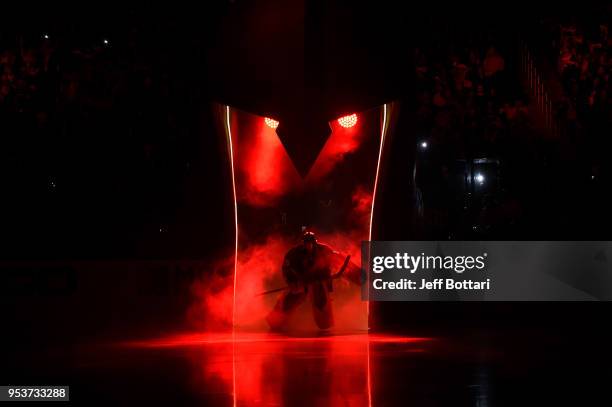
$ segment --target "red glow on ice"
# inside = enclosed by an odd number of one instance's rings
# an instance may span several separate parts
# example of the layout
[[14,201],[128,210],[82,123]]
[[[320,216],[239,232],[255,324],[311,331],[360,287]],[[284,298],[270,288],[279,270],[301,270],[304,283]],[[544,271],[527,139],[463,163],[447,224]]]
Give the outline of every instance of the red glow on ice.
[[409,344],[423,344],[434,340],[430,337],[418,337],[387,335],[363,334],[344,335],[299,337],[286,336],[269,333],[229,333],[225,334],[211,333],[183,333],[164,337],[137,341],[130,341],[121,343],[120,346],[144,348],[185,347],[221,344],[259,343],[265,346],[275,343],[312,343],[316,342],[329,343],[354,343]]
[[195,390],[213,386],[217,395],[227,395],[227,401],[237,405],[370,405],[377,377],[372,374],[370,358],[379,356],[387,351],[407,353],[420,353],[432,350],[432,338],[379,335],[353,335],[302,337],[291,337],[269,334],[229,334],[185,333],[147,340],[122,343],[123,347],[161,351],[179,349],[193,369],[190,379]]
[[340,118],[337,120],[339,125],[345,128],[350,128],[356,125],[357,123],[357,116],[356,114],[352,114],[350,115],[344,116]]

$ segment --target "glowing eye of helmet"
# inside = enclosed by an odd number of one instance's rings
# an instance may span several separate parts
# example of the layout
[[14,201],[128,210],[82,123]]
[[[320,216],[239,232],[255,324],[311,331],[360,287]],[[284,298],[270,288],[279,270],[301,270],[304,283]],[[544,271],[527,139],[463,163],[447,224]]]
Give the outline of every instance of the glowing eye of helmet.
[[264,120],[265,124],[269,127],[273,129],[276,129],[279,125],[279,121],[266,117]]
[[350,115],[344,116],[338,119],[338,124],[343,127],[346,128],[350,128],[356,125],[357,121],[357,116],[356,114],[352,114]]

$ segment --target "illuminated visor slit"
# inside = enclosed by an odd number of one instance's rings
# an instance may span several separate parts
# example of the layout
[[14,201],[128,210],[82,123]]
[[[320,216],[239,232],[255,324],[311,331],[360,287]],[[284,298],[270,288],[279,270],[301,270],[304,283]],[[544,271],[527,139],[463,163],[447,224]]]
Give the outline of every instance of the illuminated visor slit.
[[[374,186],[372,194],[372,200],[370,216],[370,221],[369,230],[368,241],[372,241],[372,232],[374,211],[375,205],[376,195],[378,186],[378,182],[380,170],[380,166],[386,133],[387,127],[387,104],[383,104],[383,120],[381,128],[381,136],[379,146],[379,150],[377,162]],[[368,329],[369,327],[369,300],[367,303],[367,307]]]
[[[249,320],[243,318],[243,308],[252,313],[252,307],[243,307],[244,292],[251,294],[248,290],[243,290],[245,280],[249,275],[242,272],[249,266],[250,249],[260,247],[256,245],[250,245],[246,238],[251,235],[251,231],[258,223],[247,223],[253,217],[245,216],[255,209],[259,210],[260,201],[250,200],[254,195],[248,195],[250,183],[264,182],[269,178],[252,176],[262,173],[244,171],[251,169],[253,162],[259,167],[271,160],[274,165],[262,166],[266,168],[276,168],[276,163],[283,168],[289,168],[291,163],[274,131],[279,122],[271,118],[251,116],[229,106],[224,106],[224,120],[232,181],[232,190],[234,202],[234,226],[235,230],[233,276],[232,299],[225,304],[232,305],[231,323],[232,327],[232,374],[231,379],[233,406],[237,405],[238,398],[246,398],[249,390],[241,385],[244,364],[239,355],[242,338],[239,330],[248,324]],[[352,115],[338,119],[335,136],[320,156],[320,161],[314,166],[314,171],[304,180],[295,173],[295,181],[279,184],[282,197],[288,196],[292,199],[302,198],[302,188],[313,188],[316,192],[325,176],[337,176],[332,171],[337,161],[328,161],[337,158],[337,146],[344,147],[347,141],[357,140],[361,142],[362,134],[368,136],[368,142],[357,157],[366,157],[368,165],[361,173],[366,174],[366,178],[356,185],[363,189],[356,188],[351,184],[341,193],[352,194],[356,191],[366,191],[365,198],[358,194],[350,195],[359,197],[359,202],[364,202],[360,207],[359,226],[356,230],[361,238],[353,240],[358,242],[366,236],[368,240],[372,240],[375,202],[381,168],[381,163],[388,124],[391,110],[386,104],[372,111],[373,118],[379,119],[370,121],[366,115]],[[361,365],[367,375],[366,394],[368,406],[372,404],[372,391],[369,340],[366,340],[366,358],[365,365]],[[366,320],[365,329],[368,329],[369,301],[365,304],[358,302],[361,321],[365,313]],[[279,179],[284,182],[292,172],[284,171]],[[338,224],[343,227],[343,222],[348,222],[342,217],[333,217],[334,223],[339,219]],[[238,219],[238,203],[242,204],[241,213],[244,218]],[[344,234],[353,233],[353,229],[340,229]],[[277,286],[261,286],[262,291]],[[367,198],[371,199],[369,207],[365,204]],[[376,139],[378,139],[378,154],[376,154]],[[365,325],[360,324],[359,328],[362,333]],[[261,150],[253,150],[251,146],[255,146]],[[283,253],[287,250],[283,248],[279,253]],[[241,281],[237,278],[240,271]],[[355,246],[358,253],[359,244]],[[264,171],[263,175],[270,175]],[[324,166],[330,162],[329,167]],[[359,127],[353,128],[359,123]]]
[[235,314],[236,306],[235,306],[237,275],[238,247],[238,224],[237,201],[234,164],[233,142],[231,132],[230,107],[226,105],[225,120],[227,139],[230,157],[230,164],[232,181],[232,185],[234,205],[235,242],[234,259],[233,284],[232,307],[232,389],[232,405],[236,407],[237,403],[236,384],[235,337]]
[[[372,241],[372,230],[374,210],[376,194],[377,191],[380,166],[387,127],[387,104],[383,104],[383,121],[381,129],[381,135],[374,185],[372,196],[368,241]],[[366,362],[367,388],[368,406],[371,407],[372,405],[371,363],[370,356],[370,346],[369,335],[366,344],[367,348],[366,355]],[[369,301],[368,299],[366,310],[368,329],[369,331]]]
[[232,184],[234,207],[235,240],[234,261],[233,284],[232,309],[232,330],[235,326],[235,317],[236,305],[235,301],[236,295],[236,291],[238,259],[238,216],[237,200],[235,176],[234,162],[233,143],[231,130],[230,113],[230,107],[226,105],[226,131],[230,156],[230,161]]
[[[225,120],[226,133],[230,158],[230,164],[232,180],[232,188],[234,203],[234,223],[235,231],[234,252],[232,305],[232,314],[231,319],[233,328],[237,327],[238,321],[237,299],[238,289],[238,280],[237,276],[238,272],[239,229],[238,218],[238,190],[236,169],[236,158],[234,148],[234,136],[232,126],[232,117],[234,113],[229,106],[225,106]],[[368,240],[372,240],[373,228],[373,222],[377,191],[381,168],[381,163],[390,113],[390,107],[385,103],[382,107],[382,121],[380,129],[379,149],[377,157],[370,209],[369,220],[369,225],[367,226]],[[278,122],[268,118],[263,118],[267,128]],[[369,313],[369,302],[366,306],[366,317]],[[356,114],[349,117],[352,117],[356,118]]]

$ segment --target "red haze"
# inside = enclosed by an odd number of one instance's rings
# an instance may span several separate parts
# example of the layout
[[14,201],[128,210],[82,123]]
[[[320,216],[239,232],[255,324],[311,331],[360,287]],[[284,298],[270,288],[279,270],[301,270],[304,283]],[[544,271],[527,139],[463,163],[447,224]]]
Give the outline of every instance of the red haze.
[[233,109],[231,126],[234,156],[235,176],[237,184],[238,201],[257,207],[266,207],[273,206],[279,198],[298,186],[301,182],[300,176],[292,163],[274,129],[267,126],[262,118],[238,111]]
[[318,182],[329,173],[341,162],[349,155],[357,150],[363,141],[365,135],[360,130],[360,126],[358,125],[348,128],[341,127],[335,119],[332,123],[332,133],[307,176],[307,182]]

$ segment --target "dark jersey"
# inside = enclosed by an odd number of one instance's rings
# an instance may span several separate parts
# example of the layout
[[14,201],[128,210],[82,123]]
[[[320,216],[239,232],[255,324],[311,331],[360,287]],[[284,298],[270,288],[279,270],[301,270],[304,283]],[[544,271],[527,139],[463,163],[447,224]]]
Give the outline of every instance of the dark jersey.
[[308,252],[306,248],[302,245],[297,246],[289,250],[285,256],[282,269],[284,277],[288,283],[294,283],[301,282],[306,283],[328,279],[330,278],[338,264],[338,259],[342,257],[327,245],[317,243],[312,251]]

